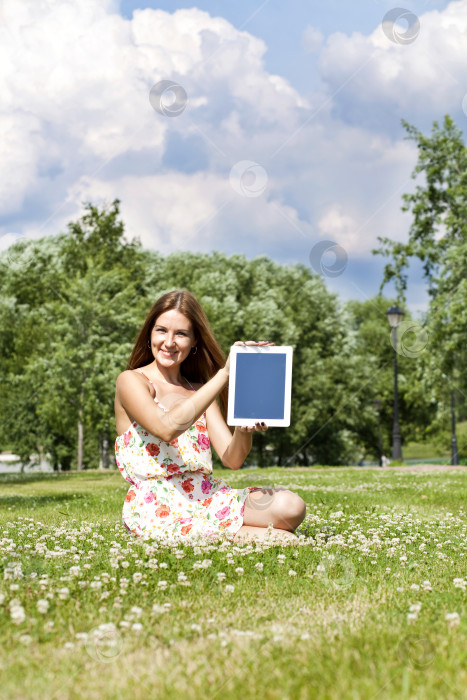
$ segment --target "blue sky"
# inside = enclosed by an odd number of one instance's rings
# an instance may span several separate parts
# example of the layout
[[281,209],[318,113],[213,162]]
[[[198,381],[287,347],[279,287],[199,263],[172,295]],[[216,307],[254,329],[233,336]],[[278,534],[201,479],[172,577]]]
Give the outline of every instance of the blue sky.
[[[281,263],[300,263],[320,269],[329,288],[345,299],[371,297],[378,292],[385,260],[371,254],[379,235],[405,241],[411,216],[401,212],[401,195],[415,187],[411,177],[417,154],[413,144],[404,139],[402,117],[425,132],[448,112],[464,132],[467,122],[465,60],[467,53],[467,0],[405,2],[399,21],[382,25],[382,19],[395,5],[384,0],[350,3],[346,0],[237,1],[163,2],[125,0],[45,1],[39,7],[34,0],[4,0],[0,16],[2,63],[11,67],[0,72],[4,105],[0,115],[5,141],[0,189],[0,249],[16,240],[57,233],[82,213],[82,201],[102,203],[118,197],[129,236],[138,235],[144,245],[166,254],[178,250],[266,255]],[[414,315],[427,308],[427,296],[419,265],[413,264],[407,298]],[[179,86],[180,111],[175,116],[170,110],[171,90],[160,93],[167,80]],[[330,275],[327,268],[342,252],[347,260],[339,274]],[[315,245],[329,240],[331,248],[318,265]]]

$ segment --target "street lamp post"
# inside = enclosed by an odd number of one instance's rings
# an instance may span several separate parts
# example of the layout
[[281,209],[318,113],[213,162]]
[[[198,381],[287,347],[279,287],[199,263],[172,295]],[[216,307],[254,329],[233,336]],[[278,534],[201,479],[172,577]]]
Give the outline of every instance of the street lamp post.
[[451,428],[452,432],[451,439],[451,465],[458,465],[459,463],[458,450],[456,432],[455,400],[454,390],[452,387],[451,392]]
[[402,319],[404,312],[397,306],[393,306],[386,312],[389,324],[392,330],[393,336],[394,362],[394,410],[393,431],[392,460],[402,460],[401,433],[399,424],[398,407],[397,358],[397,329]]
[[374,398],[373,405],[378,416],[378,446],[379,462],[379,466],[382,467],[382,456],[383,452],[382,447],[381,421],[380,411],[382,403],[380,398]]

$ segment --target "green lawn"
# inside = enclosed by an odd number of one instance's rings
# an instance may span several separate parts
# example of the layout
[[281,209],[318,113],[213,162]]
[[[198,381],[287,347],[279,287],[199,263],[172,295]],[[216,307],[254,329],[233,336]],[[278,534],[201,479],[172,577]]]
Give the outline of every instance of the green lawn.
[[[413,459],[431,459],[440,458],[439,462],[449,464],[451,455],[451,433],[447,429],[443,434],[443,438],[438,444],[410,442],[404,445],[402,450],[404,460]],[[456,434],[459,456],[465,458],[467,442],[467,421],[459,421],[456,426]]]
[[306,534],[295,547],[264,543],[237,546],[230,542],[183,544],[142,542],[127,533],[121,523],[121,510],[128,485],[118,473],[91,472],[54,475],[0,476],[1,576],[0,602],[2,698],[27,700],[176,699],[230,700],[234,698],[292,700],[390,699],[451,700],[466,698],[467,678],[466,610],[467,554],[467,471],[408,472],[351,469],[319,470],[277,468],[264,470],[214,471],[236,488],[249,485],[284,486],[299,493],[307,502]]

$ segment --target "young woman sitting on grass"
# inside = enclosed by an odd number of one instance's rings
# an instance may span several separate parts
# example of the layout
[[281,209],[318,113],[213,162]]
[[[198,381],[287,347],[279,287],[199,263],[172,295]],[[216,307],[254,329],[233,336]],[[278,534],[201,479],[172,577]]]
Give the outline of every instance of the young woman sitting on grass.
[[[206,314],[193,294],[185,290],[175,290],[160,297],[152,307],[138,336],[126,369],[117,377],[115,403],[117,437],[115,443],[116,463],[124,478],[131,483],[123,507],[123,522],[128,530],[145,539],[171,536],[190,537],[195,534],[218,535],[220,531],[232,533],[235,542],[264,538],[269,522],[273,525],[272,535],[279,535],[282,541],[297,541],[293,532],[304,519],[307,506],[301,497],[286,489],[267,489],[259,487],[231,488],[224,480],[213,478],[211,444],[225,467],[238,470],[251,450],[253,431],[267,431],[266,423],[235,428],[233,435],[226,423],[230,358],[225,356],[210,327]],[[236,345],[273,345],[267,341],[236,341]]]

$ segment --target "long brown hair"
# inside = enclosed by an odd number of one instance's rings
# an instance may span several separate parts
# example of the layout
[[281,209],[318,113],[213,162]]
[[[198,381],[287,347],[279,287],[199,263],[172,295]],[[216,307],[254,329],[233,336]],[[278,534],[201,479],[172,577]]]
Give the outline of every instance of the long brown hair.
[[[145,322],[138,335],[126,369],[135,369],[149,364],[154,361],[154,357],[148,344],[154,324],[159,316],[168,311],[174,309],[180,312],[191,322],[197,348],[196,353],[191,352],[181,365],[181,374],[190,381],[205,383],[215,375],[217,371],[225,366],[226,357],[212,331],[207,317],[199,302],[193,294],[184,288],[166,293],[157,300],[150,310]],[[221,413],[226,421],[227,415],[228,389],[226,385],[219,395]]]

